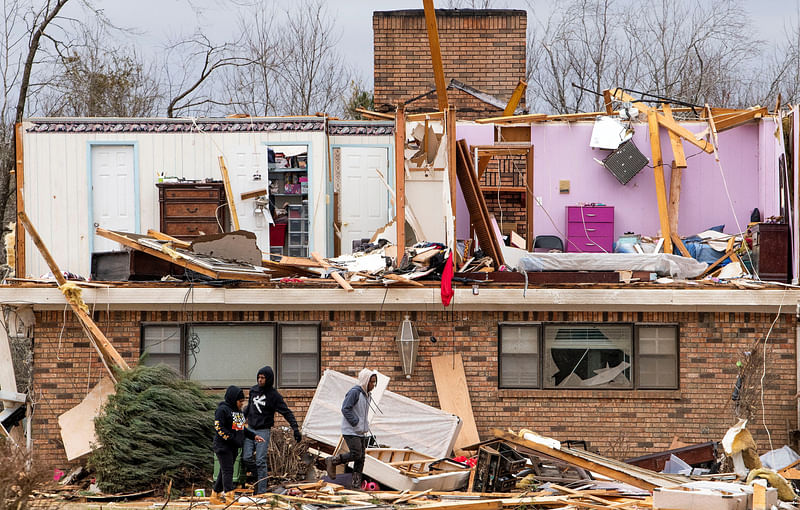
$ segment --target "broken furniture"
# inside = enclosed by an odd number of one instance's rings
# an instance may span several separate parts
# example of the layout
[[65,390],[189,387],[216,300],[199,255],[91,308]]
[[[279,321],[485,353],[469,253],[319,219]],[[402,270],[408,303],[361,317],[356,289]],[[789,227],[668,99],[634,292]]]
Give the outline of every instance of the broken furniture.
[[183,240],[190,240],[200,235],[208,235],[225,232],[227,223],[226,216],[227,208],[223,206],[227,203],[223,182],[183,182],[169,183],[163,182],[156,184],[159,194],[160,231]]
[[671,455],[674,455],[693,467],[706,468],[711,468],[716,461],[719,451],[719,444],[715,441],[711,441],[703,443],[676,448],[652,454],[642,456],[626,460],[626,463],[653,470],[659,472],[663,470]]
[[492,446],[488,445],[480,446],[478,454],[478,459],[473,483],[471,488],[473,492],[500,492],[509,491],[515,488],[517,481],[516,474],[523,470],[526,464],[526,458],[503,442],[496,442]]
[[566,227],[567,243],[566,252],[595,253],[599,252],[612,253],[614,241],[614,207],[601,205],[587,205],[583,206],[566,206],[567,223]]
[[[753,242],[751,254],[752,260],[752,268],[761,280],[790,283],[791,277],[790,263],[791,253],[791,245],[789,239],[789,224],[758,223],[749,227]],[[746,263],[748,259],[746,254],[741,257]]]
[[95,252],[91,254],[91,279],[97,281],[150,281],[159,280],[166,275],[175,276],[181,276],[185,273],[183,268],[170,262],[136,250],[127,249],[122,251],[102,252]]

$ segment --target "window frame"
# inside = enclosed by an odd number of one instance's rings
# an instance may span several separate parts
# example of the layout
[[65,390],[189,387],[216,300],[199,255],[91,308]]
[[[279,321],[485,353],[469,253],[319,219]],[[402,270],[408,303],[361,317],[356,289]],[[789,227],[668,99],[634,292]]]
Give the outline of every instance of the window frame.
[[[575,322],[524,321],[499,321],[497,325],[497,387],[501,390],[512,390],[527,391],[531,390],[548,391],[584,391],[588,390],[601,391],[614,391],[625,392],[641,390],[646,391],[674,391],[680,389],[680,373],[681,333],[680,324],[676,322],[589,322],[585,321]],[[545,332],[546,328],[560,325],[579,326],[584,324],[594,326],[629,326],[631,330],[631,388],[591,388],[545,387],[544,380]],[[537,367],[539,376],[536,386],[527,387],[511,386],[504,386],[502,381],[503,339],[503,326],[517,327],[524,326],[536,327],[538,332],[538,354]],[[674,328],[675,334],[675,356],[676,384],[672,387],[654,387],[641,385],[639,373],[640,353],[640,330],[646,328],[657,328],[664,327]]]
[[[269,326],[273,327],[274,341],[273,350],[275,375],[274,388],[279,389],[315,389],[321,378],[322,356],[321,349],[322,341],[321,336],[322,326],[320,321],[194,321],[190,322],[168,321],[161,322],[157,321],[146,321],[140,323],[140,337],[139,352],[141,356],[145,351],[145,331],[147,327],[177,326],[181,334],[179,359],[181,371],[178,375],[183,379],[188,380],[186,356],[187,358],[187,340],[190,327],[195,326]],[[281,332],[283,326],[316,326],[317,379],[313,386],[280,386],[280,361],[282,341]],[[223,387],[211,386],[203,386],[210,389],[218,389]]]

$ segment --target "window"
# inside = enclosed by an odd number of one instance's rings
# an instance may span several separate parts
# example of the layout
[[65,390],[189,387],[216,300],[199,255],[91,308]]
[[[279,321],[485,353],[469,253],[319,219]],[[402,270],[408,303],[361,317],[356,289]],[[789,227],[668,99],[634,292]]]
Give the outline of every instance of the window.
[[502,326],[500,332],[501,339],[500,354],[500,386],[511,388],[525,388],[538,387],[539,383],[538,378],[539,356],[539,325],[518,325],[508,324]]
[[279,386],[284,387],[314,387],[319,379],[319,326],[315,324],[296,325],[282,324],[279,326],[280,332],[280,373]]
[[269,364],[275,370],[277,387],[315,387],[319,379],[319,349],[320,329],[317,323],[282,324],[267,323],[193,323],[189,324],[147,324],[142,326],[142,351],[147,353],[145,364],[150,365],[164,363],[186,378],[208,387],[225,387],[232,384],[248,387],[255,383],[257,370]]
[[500,388],[595,389],[674,389],[678,387],[678,328],[673,325],[596,324],[531,324],[506,323],[499,326],[499,384]]

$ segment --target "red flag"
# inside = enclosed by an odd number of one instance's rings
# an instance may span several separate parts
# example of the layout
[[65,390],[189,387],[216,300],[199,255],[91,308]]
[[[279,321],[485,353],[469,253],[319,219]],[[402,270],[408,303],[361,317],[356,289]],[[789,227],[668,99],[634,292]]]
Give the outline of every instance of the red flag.
[[449,305],[454,294],[452,287],[452,279],[454,274],[453,267],[453,254],[452,250],[446,262],[445,267],[442,273],[441,286],[441,297],[443,306],[446,307]]

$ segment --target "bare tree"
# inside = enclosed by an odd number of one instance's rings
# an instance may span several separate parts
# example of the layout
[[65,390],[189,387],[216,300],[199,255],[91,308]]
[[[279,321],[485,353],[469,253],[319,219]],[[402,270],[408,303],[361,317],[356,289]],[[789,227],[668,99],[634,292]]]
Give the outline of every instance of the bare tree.
[[344,98],[352,73],[335,47],[340,40],[340,33],[335,30],[335,17],[329,14],[322,0],[308,0],[286,11],[287,18],[286,23],[282,30],[283,60],[280,66],[281,95],[283,112],[305,115],[321,112],[337,114],[343,110]]
[[134,50],[113,45],[107,36],[106,27],[100,23],[81,27],[80,38],[71,48],[60,54],[46,91],[47,100],[41,108],[46,116],[104,116],[129,117],[152,116],[157,112],[160,97],[158,84],[152,68],[148,68]]
[[215,87],[213,79],[223,69],[250,65],[252,61],[247,58],[235,55],[234,50],[241,42],[214,43],[199,30],[193,37],[170,44],[167,49],[164,64],[165,87],[170,98],[166,110],[167,116],[171,118],[178,114],[193,115],[206,115],[216,107],[228,107],[232,102],[228,99],[222,99]]

